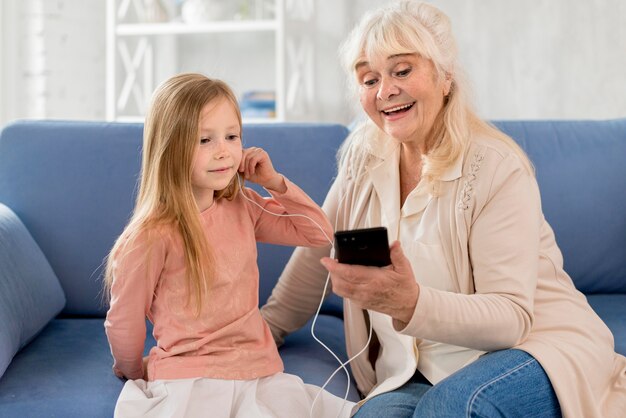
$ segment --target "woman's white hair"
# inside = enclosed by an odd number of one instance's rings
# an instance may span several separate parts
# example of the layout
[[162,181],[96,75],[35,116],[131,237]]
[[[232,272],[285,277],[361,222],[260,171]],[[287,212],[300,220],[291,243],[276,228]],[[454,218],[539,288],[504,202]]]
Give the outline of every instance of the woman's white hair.
[[[439,76],[454,72],[457,56],[457,49],[455,40],[452,35],[450,19],[438,9],[428,4],[414,1],[397,1],[378,9],[366,13],[354,28],[341,46],[339,52],[344,69],[348,74],[353,75],[355,67],[362,57],[387,56],[397,54],[417,52],[423,57],[432,61]],[[356,87],[354,81],[352,85]]]
[[[395,54],[416,53],[432,62],[438,79],[448,78],[452,81],[450,91],[444,102],[444,106],[435,121],[431,135],[426,144],[427,153],[423,157],[423,166],[422,177],[430,181],[435,181],[464,153],[472,136],[480,134],[499,139],[510,144],[528,165],[529,170],[533,170],[525,154],[513,140],[488,123],[478,118],[468,98],[468,85],[458,64],[458,55],[456,41],[453,35],[450,19],[440,10],[429,4],[413,0],[399,0],[365,14],[361,20],[354,28],[339,49],[339,54],[344,68],[348,75],[352,94],[356,95],[359,87],[355,75],[355,65],[363,59],[371,61],[373,57],[387,57]],[[343,166],[343,157],[350,147],[352,155],[367,151],[371,142],[389,140],[388,136],[367,119],[355,129],[340,151],[340,157]]]

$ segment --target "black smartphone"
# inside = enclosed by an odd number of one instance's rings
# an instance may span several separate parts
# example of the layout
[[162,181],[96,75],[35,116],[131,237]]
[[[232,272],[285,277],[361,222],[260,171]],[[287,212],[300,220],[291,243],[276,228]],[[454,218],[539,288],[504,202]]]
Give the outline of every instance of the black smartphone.
[[386,266],[391,264],[387,232],[386,227],[369,228],[341,231],[335,232],[335,255],[340,263],[381,267]]

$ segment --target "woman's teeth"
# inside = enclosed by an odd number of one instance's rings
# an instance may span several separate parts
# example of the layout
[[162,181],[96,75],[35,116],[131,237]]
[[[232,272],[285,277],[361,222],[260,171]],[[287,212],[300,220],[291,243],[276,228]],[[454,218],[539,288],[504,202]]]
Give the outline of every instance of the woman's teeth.
[[406,104],[394,107],[383,111],[383,113],[388,114],[394,113],[400,111],[406,110],[413,106],[414,103],[408,103],[410,104]]

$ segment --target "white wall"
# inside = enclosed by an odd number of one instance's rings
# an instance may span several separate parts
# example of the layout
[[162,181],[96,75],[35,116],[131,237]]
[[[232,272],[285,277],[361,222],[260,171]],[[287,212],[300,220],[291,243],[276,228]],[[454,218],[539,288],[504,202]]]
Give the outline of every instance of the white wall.
[[2,97],[0,109],[0,125],[14,119],[31,118],[104,119],[104,23],[104,2],[100,0],[1,0],[3,11],[0,42],[2,42],[0,90]]
[[[481,115],[488,119],[559,118],[571,119],[584,118],[597,119],[626,117],[626,0],[431,0],[433,4],[442,9],[451,19],[458,43],[463,67],[473,86],[475,102]],[[355,0],[354,14],[360,16],[364,11],[378,6],[379,0]]]
[[[479,114],[489,119],[552,118],[605,118],[626,117],[626,0],[431,0],[451,17],[461,53],[461,61],[473,85]],[[105,0],[0,0],[2,5],[0,34],[0,126],[12,119],[26,117],[88,119],[104,119],[105,95]],[[349,123],[354,116],[354,100],[346,100],[345,77],[339,65],[336,53],[337,47],[363,12],[380,4],[381,0],[315,0],[315,116],[320,121]],[[223,78],[242,89],[252,88],[256,79],[268,79],[265,69],[251,68],[241,50],[223,47],[221,53],[228,62],[239,63]],[[190,50],[203,43],[194,38],[185,46],[178,45],[198,70],[213,58]],[[262,54],[262,46],[254,44],[251,50]],[[218,42],[228,42],[228,36],[219,36]]]
[[14,61],[15,53],[13,45],[9,40],[9,34],[12,30],[10,17],[13,13],[13,0],[0,0],[0,127],[4,121],[14,119],[13,112],[13,108],[10,104],[14,102],[14,96],[10,81],[14,78],[12,72],[13,66],[7,64]]

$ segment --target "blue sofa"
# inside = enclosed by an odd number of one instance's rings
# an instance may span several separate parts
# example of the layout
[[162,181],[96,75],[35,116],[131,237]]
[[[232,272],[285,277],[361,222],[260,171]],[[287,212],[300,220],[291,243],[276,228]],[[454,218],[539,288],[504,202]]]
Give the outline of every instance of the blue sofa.
[[[140,162],[142,125],[134,124],[65,121],[18,121],[5,126],[0,136],[0,417],[111,417],[122,382],[111,373],[111,359],[102,323],[106,309],[101,292],[102,261],[128,218],[133,205]],[[617,351],[626,354],[626,119],[603,121],[517,121],[497,122],[498,126],[517,140],[534,162],[541,191],[544,212],[554,229],[564,256],[566,269],[600,315],[614,332]],[[335,152],[349,131],[344,126],[319,124],[265,124],[244,126],[244,144],[267,148],[276,166],[321,204],[335,174]],[[336,360],[312,338],[308,325],[289,337],[280,351],[287,371],[298,375],[308,382],[321,385],[337,367]],[[315,330],[318,337],[345,360],[341,300],[333,296],[326,301]],[[284,247],[259,245],[260,305],[266,300],[292,249]],[[327,388],[343,398],[346,389],[347,377],[339,372]],[[349,387],[349,399],[359,399],[353,381]],[[147,348],[155,341],[148,335]]]

